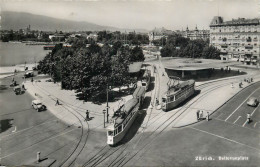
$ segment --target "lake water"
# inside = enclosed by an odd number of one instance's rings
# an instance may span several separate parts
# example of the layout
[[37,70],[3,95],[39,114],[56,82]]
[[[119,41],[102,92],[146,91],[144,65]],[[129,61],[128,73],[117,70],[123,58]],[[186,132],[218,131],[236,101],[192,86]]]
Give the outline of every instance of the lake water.
[[43,45],[26,45],[23,43],[14,43],[4,42],[0,42],[0,66],[9,66],[18,64],[31,63],[37,62],[43,59],[49,51],[43,49]]

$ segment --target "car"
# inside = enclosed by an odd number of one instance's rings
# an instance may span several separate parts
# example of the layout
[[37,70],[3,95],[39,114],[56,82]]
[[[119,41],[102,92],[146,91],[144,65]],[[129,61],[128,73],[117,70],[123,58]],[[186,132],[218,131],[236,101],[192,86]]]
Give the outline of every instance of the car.
[[42,110],[46,110],[46,106],[42,104],[43,103],[39,100],[33,100],[32,103],[32,107],[37,110],[38,110],[38,112]]
[[33,77],[34,75],[34,73],[32,72],[26,72],[24,75],[25,78]]
[[247,105],[254,107],[256,107],[258,105],[259,101],[258,99],[254,97],[250,97],[247,102]]
[[53,82],[53,80],[51,79],[47,79],[46,82]]
[[24,93],[24,90],[19,86],[17,86],[13,88],[14,91],[16,95],[18,95]]

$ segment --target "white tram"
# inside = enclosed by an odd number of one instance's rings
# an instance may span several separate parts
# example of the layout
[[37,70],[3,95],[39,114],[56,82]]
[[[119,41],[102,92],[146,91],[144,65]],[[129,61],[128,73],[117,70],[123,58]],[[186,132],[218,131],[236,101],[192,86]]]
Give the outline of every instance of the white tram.
[[133,94],[133,98],[129,100],[117,110],[114,114],[112,118],[112,125],[110,125],[107,129],[107,144],[112,145],[114,145],[121,141],[129,129],[136,118],[137,114],[138,116],[138,111],[140,107],[144,100],[145,96],[145,88],[143,87],[137,87],[134,93]]
[[151,71],[150,70],[146,70],[141,80],[141,83],[142,87],[145,87],[145,90],[148,90],[151,80]]
[[195,82],[194,80],[190,80],[186,81],[182,81],[176,85],[175,84],[172,88],[171,86],[168,91],[163,94],[162,99],[162,104],[161,102],[162,109],[163,111],[167,111],[172,109],[174,108],[189,97],[194,94],[195,90],[194,88]]

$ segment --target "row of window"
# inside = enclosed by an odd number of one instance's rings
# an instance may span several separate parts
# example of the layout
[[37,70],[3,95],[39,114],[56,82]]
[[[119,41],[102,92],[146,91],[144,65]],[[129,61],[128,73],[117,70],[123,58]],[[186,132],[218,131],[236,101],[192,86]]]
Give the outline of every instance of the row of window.
[[174,95],[168,96],[167,102],[168,100],[168,102],[172,102],[176,100],[177,100],[183,96],[188,94],[188,93],[194,89],[194,87],[193,89],[194,85],[190,85],[185,88],[185,89]]

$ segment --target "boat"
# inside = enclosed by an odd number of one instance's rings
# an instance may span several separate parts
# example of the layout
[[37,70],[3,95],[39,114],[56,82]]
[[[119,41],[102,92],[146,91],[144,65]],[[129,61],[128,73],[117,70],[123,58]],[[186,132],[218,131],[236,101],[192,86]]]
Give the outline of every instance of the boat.
[[137,87],[134,92],[131,99],[126,102],[126,103],[119,107],[119,109],[115,111],[110,122],[112,123],[107,128],[107,144],[111,146],[112,146],[120,142],[126,134],[130,128],[136,118],[138,114],[139,109],[143,102],[145,97],[145,88],[143,87]]
[[195,93],[195,87],[194,89],[195,81],[193,80],[188,80],[186,81],[178,81],[178,83],[174,85],[169,87],[168,91],[167,91],[162,95],[162,99],[161,106],[163,111],[167,111],[173,109],[179,105],[180,103],[184,101]]

